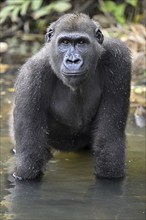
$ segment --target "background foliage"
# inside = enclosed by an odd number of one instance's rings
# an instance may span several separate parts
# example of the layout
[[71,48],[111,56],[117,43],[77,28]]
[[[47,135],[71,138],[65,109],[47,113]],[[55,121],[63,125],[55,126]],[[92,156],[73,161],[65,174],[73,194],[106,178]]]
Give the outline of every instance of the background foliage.
[[1,10],[0,17],[0,22],[3,28],[8,28],[12,26],[16,29],[22,30],[26,32],[37,32],[37,29],[44,31],[49,23],[56,19],[61,15],[66,12],[81,12],[89,14],[91,16],[98,14],[103,14],[108,18],[112,18],[115,20],[115,24],[124,24],[131,21],[136,22],[141,22],[144,16],[143,13],[143,0],[115,0],[117,1],[109,0],[79,0],[81,1],[73,0],[74,1],[68,0],[11,0],[1,0],[0,6]]

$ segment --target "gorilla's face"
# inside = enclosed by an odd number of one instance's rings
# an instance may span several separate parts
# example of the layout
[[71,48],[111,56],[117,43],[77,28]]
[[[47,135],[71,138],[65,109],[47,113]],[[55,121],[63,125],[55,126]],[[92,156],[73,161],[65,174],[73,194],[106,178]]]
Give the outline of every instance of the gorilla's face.
[[[49,42],[51,49],[52,53],[50,55],[50,60],[51,66],[57,76],[62,80],[64,84],[70,87],[75,88],[79,86],[89,77],[95,73],[96,68],[98,60],[101,55],[103,48],[101,44],[103,40],[103,36],[99,29],[95,25],[93,21],[92,21],[87,17],[82,22],[80,21],[77,22],[74,17],[72,20],[72,23],[74,19],[74,28],[70,22],[70,26],[67,27],[69,21],[62,20],[61,27],[57,24],[55,27],[53,33],[53,28],[49,29],[48,34]],[[82,26],[80,28],[79,24],[80,22]],[[90,24],[90,30],[87,29]]]
[[[62,33],[58,36],[57,41],[57,50],[59,55],[58,66],[59,71],[61,75],[61,77],[65,83],[66,84],[73,84],[77,86],[83,82],[89,74],[89,69],[91,73],[91,66],[93,70],[94,68],[95,70],[95,61],[96,55],[92,47],[92,43],[88,35],[81,33],[77,32],[79,33]],[[92,58],[90,58],[90,57],[92,53]],[[94,60],[94,65],[93,63]]]

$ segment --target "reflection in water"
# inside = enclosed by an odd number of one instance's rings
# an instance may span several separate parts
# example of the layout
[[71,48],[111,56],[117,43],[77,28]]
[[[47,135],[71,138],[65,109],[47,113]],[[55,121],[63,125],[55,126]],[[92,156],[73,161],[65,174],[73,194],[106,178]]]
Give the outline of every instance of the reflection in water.
[[15,213],[13,219],[29,219],[31,216],[35,219],[44,219],[73,219],[71,220],[78,219],[113,219],[119,216],[126,205],[122,195],[122,181],[115,181],[98,180],[93,184],[89,183],[89,181],[81,182],[83,181],[78,182],[78,178],[76,182],[69,181],[67,184],[65,181],[49,183],[45,182],[21,183],[20,182],[15,185],[15,187],[10,189],[10,195],[4,198],[11,203],[8,213]]
[[[92,158],[89,152],[76,154],[72,153],[67,154],[59,153],[55,156],[55,160],[50,162],[47,167],[46,173],[40,181],[33,181],[31,182],[27,181],[23,182],[15,181],[12,176],[8,176],[9,183],[7,186],[7,190],[9,194],[5,196],[2,203],[8,209],[5,211],[4,218],[7,219],[19,220],[28,219],[40,219],[60,220],[68,219],[73,220],[86,219],[84,220],[97,219],[101,220],[104,219],[134,219],[138,220],[145,219],[144,195],[144,168],[141,163],[137,169],[137,173],[132,174],[132,170],[130,168],[129,175],[123,180],[105,180],[95,179],[92,170]],[[136,160],[136,156],[132,159]],[[14,159],[10,161],[13,163]]]
[[145,220],[145,145],[145,130],[134,127],[130,123],[127,128],[128,143],[127,152],[127,163],[128,171],[126,179],[114,180],[105,180],[95,179],[93,172],[93,161],[91,153],[88,151],[76,153],[62,153],[56,152],[54,158],[49,162],[44,177],[39,181],[27,181],[23,182],[15,181],[11,175],[14,165],[14,158],[10,152],[13,147],[8,136],[8,127],[6,122],[8,118],[8,111],[10,106],[11,96],[7,96],[2,101],[3,105],[2,109],[1,132],[1,186],[2,220],[28,220],[83,220],[81,219],[90,220],[125,220],[129,219],[134,220]]

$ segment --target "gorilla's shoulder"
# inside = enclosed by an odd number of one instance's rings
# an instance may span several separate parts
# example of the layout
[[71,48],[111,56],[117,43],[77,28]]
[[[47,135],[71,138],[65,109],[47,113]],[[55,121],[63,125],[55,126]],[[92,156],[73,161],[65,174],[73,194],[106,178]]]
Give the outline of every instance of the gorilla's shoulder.
[[103,44],[103,46],[105,50],[105,54],[111,59],[117,60],[117,61],[121,60],[122,62],[122,60],[126,62],[131,62],[131,53],[129,49],[128,48],[125,43],[118,39],[112,38],[108,38],[107,40],[106,38]]
[[44,47],[42,48],[34,55],[30,58],[29,57],[28,61],[22,66],[26,68],[31,68],[35,70],[35,69],[37,70],[42,69],[40,70],[47,69],[45,68],[50,66],[49,63],[49,57],[47,53],[46,52],[46,48]]
[[44,50],[44,46],[40,51],[27,60],[27,61],[20,69],[18,73],[17,80],[17,82],[22,81],[32,81],[35,77],[35,80],[39,80],[38,81],[43,78],[47,78],[46,77],[51,75],[51,67],[49,61],[49,59],[46,53],[46,50]]
[[20,69],[18,73],[17,80],[18,82],[23,80],[28,81],[34,79],[39,81],[41,79],[39,78],[44,78],[48,75],[51,75],[51,67],[49,62],[49,58],[46,53],[46,51],[43,47],[40,51],[27,60],[27,61]]
[[104,71],[104,76],[109,78],[109,81],[114,82],[118,85],[121,83],[125,84],[129,83],[129,82],[131,78],[131,53],[127,46],[121,41],[117,39],[106,39],[103,44],[104,50],[105,48],[104,53],[103,53],[99,62],[99,69],[100,67],[103,73]]

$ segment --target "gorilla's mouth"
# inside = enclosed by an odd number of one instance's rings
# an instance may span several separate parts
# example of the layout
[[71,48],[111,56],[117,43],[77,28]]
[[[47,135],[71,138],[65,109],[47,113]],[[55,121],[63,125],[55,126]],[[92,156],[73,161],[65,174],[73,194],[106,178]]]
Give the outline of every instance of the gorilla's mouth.
[[71,88],[75,88],[74,89],[80,86],[87,78],[88,72],[86,71],[72,71],[74,72],[70,71],[72,72],[62,72],[63,78],[64,83]]
[[63,75],[66,77],[82,77],[86,75],[87,71],[73,71],[71,72],[63,72]]

